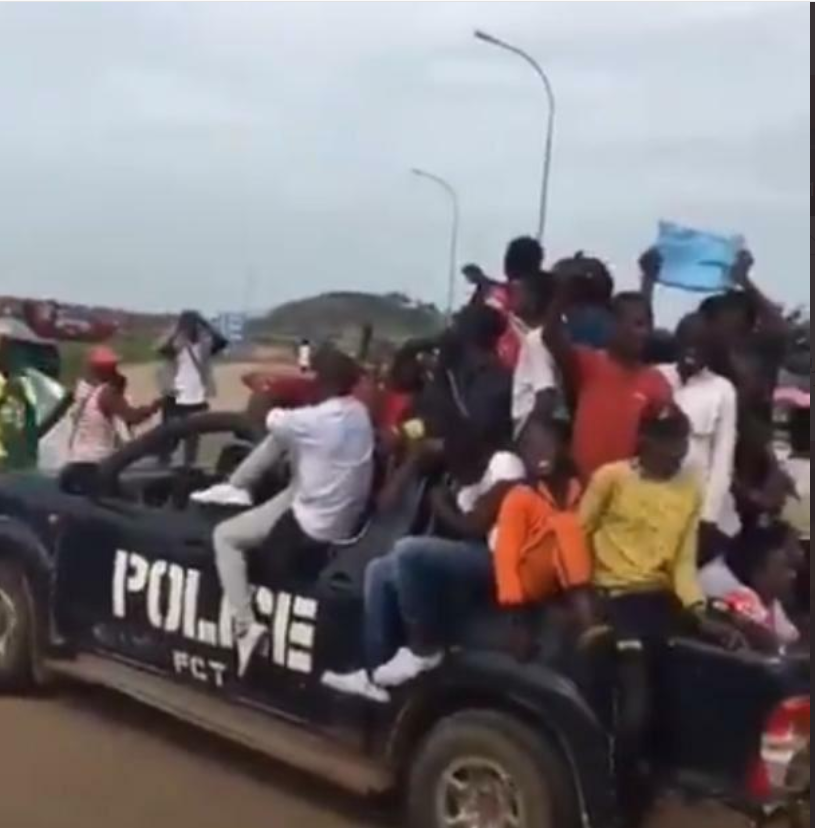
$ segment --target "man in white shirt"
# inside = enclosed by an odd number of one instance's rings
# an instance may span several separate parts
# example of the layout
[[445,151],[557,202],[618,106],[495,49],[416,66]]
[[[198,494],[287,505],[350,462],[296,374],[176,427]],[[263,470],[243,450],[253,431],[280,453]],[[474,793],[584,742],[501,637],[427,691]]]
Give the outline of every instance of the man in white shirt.
[[256,621],[247,574],[246,555],[260,548],[282,517],[290,511],[301,531],[312,540],[330,545],[353,536],[371,495],[374,461],[374,434],[368,410],[351,394],[359,379],[359,368],[352,359],[333,349],[324,349],[314,357],[314,367],[323,402],[319,405],[287,411],[273,409],[268,418],[269,436],[236,472],[228,483],[193,496],[196,503],[241,506],[252,506],[251,490],[284,455],[292,465],[292,482],[289,488],[270,501],[221,524],[214,533],[216,561],[223,588],[235,617],[240,675],[247,669],[254,650],[268,629]]
[[687,463],[698,476],[706,491],[702,517],[704,546],[707,540],[706,536],[715,537],[724,520],[733,482],[737,434],[738,408],[736,389],[731,382],[710,370],[708,347],[705,327],[700,317],[693,315],[684,319],[677,330],[679,357],[677,364],[660,368],[671,386],[676,402],[691,422],[691,443]]
[[[442,617],[450,595],[486,600],[495,587],[491,546],[495,540],[495,528],[503,497],[512,485],[525,477],[525,468],[519,457],[507,451],[498,451],[466,425],[460,425],[445,438],[445,453],[447,469],[460,488],[456,494],[442,486],[433,493],[432,500],[437,527],[459,540],[429,536],[403,538],[390,553],[370,564],[366,573],[364,633],[366,669],[347,675],[325,674],[322,683],[339,692],[364,697],[384,704],[390,698],[386,688],[400,686],[439,666],[443,660],[442,642],[447,618]],[[399,648],[401,637],[394,632],[398,629],[407,629],[409,646]]]
[[541,273],[514,283],[513,299],[515,312],[524,329],[521,339],[519,358],[513,376],[512,415],[515,435],[519,434],[525,424],[534,413],[546,416],[551,414],[557,403],[559,384],[556,363],[543,339],[543,322],[551,295],[550,277]]

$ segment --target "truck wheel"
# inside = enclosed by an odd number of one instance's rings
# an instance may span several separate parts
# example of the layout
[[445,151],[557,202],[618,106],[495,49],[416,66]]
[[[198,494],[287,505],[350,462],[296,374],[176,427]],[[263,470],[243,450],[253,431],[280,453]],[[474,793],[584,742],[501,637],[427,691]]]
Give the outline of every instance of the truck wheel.
[[578,824],[569,774],[564,764],[539,735],[515,718],[497,712],[473,711],[459,714],[441,723],[430,733],[417,754],[410,776],[408,795],[409,828],[572,828]]
[[34,636],[33,603],[27,578],[21,569],[12,562],[0,560],[0,692],[23,689],[33,682],[33,640]]

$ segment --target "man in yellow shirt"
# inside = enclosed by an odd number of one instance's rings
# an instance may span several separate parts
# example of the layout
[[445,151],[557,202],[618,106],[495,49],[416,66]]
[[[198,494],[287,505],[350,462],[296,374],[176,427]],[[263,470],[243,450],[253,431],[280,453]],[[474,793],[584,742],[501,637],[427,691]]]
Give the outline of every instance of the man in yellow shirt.
[[594,584],[605,597],[608,617],[617,645],[616,681],[619,700],[618,742],[621,792],[630,810],[631,824],[635,826],[650,804],[649,775],[643,768],[653,711],[653,658],[668,638],[683,631],[705,635],[727,646],[737,646],[740,640],[736,630],[711,620],[706,616],[706,602],[699,582],[697,561],[698,537],[703,503],[701,484],[682,469],[689,448],[690,424],[683,412],[673,405],[645,418],[640,429],[638,458],[603,467],[592,480],[581,507],[581,520],[594,552]]
[[671,409],[658,418],[647,420],[642,431],[640,459],[605,466],[595,475],[583,502],[581,512],[584,528],[592,541],[595,559],[595,585],[614,598],[632,595],[669,594],[690,610],[705,603],[697,575],[697,552],[702,503],[701,489],[694,475],[680,471],[688,447],[689,429],[684,415]]

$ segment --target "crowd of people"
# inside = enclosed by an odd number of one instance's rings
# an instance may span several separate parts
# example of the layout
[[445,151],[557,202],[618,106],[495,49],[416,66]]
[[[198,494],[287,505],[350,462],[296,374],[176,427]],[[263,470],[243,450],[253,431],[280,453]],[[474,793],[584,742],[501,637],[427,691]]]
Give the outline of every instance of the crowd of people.
[[[600,261],[579,255],[543,271],[543,250],[533,239],[518,239],[507,249],[504,283],[490,280],[475,266],[464,269],[475,290],[471,301],[437,341],[408,343],[396,356],[375,401],[360,392],[360,374],[350,359],[328,349],[316,356],[315,405],[269,414],[269,439],[226,484],[197,496],[200,502],[250,506],[253,475],[286,452],[292,461],[292,484],[283,493],[217,528],[215,541],[219,572],[236,613],[239,671],[245,671],[266,631],[252,613],[245,558],[287,514],[310,540],[332,543],[350,537],[364,513],[378,445],[387,448],[392,468],[378,500],[384,509],[417,474],[443,474],[430,496],[432,532],[402,539],[370,564],[366,573],[363,630],[365,662],[356,673],[324,675],[323,682],[335,690],[387,704],[393,690],[441,667],[450,638],[450,605],[501,606],[515,617],[511,647],[522,658],[536,651],[530,610],[557,601],[572,619],[579,649],[611,636],[616,650],[627,766],[637,768],[647,726],[641,706],[643,687],[650,689],[650,653],[675,634],[695,635],[726,648],[750,647],[773,654],[808,644],[809,585],[809,397],[790,416],[791,458],[783,460],[776,448],[774,398],[789,335],[783,315],[752,283],[750,254],[741,254],[732,272],[733,291],[706,301],[670,335],[656,335],[652,297],[660,275],[661,257],[653,250],[641,258],[642,291],[615,293],[613,279]],[[634,776],[630,790],[642,790],[641,778]]]
[[[579,254],[544,269],[544,252],[536,240],[522,237],[508,245],[504,280],[493,280],[473,265],[463,270],[473,289],[471,300],[439,337],[402,346],[381,378],[365,373],[355,360],[329,345],[302,355],[297,399],[272,398],[267,437],[225,482],[192,496],[195,503],[231,506],[241,513],[217,526],[213,541],[218,572],[235,620],[239,675],[244,675],[268,630],[254,616],[247,561],[274,532],[280,545],[304,550],[296,566],[317,576],[328,546],[351,539],[361,528],[376,488],[378,509],[389,510],[417,475],[430,480],[431,531],[402,539],[371,563],[366,574],[363,629],[365,661],[355,673],[322,677],[334,690],[385,703],[395,689],[439,668],[447,655],[450,601],[504,608],[514,619],[511,647],[523,659],[536,651],[530,613],[545,603],[561,604],[573,626],[578,650],[610,637],[617,648],[621,688],[648,685],[649,652],[680,631],[728,648],[750,647],[777,654],[793,647],[808,647],[810,393],[793,394],[785,454],[778,451],[775,400],[791,337],[784,315],[752,281],[753,256],[743,251],[732,269],[732,290],[706,299],[671,332],[656,331],[653,299],[663,262],[657,249],[640,258],[641,290],[620,293],[603,261]],[[128,437],[120,432],[163,412],[166,420],[206,412],[212,392],[210,360],[227,344],[199,315],[187,312],[159,348],[164,368],[160,396],[148,407],[131,407],[115,353],[96,348],[70,405],[69,463],[74,472],[90,469]],[[291,471],[288,485],[265,503],[258,493],[264,476],[284,461]],[[0,395],[18,402],[0,409],[28,429],[24,387],[7,380]],[[194,463],[197,445],[183,446],[185,463]]]
[[[248,510],[217,528],[215,539],[219,572],[238,619],[237,639],[241,671],[246,669],[265,630],[253,619],[245,561],[281,521],[291,518],[305,537],[323,544],[346,539],[364,514],[378,450],[387,450],[390,473],[378,500],[383,507],[417,471],[443,470],[445,482],[432,492],[433,535],[405,538],[368,568],[365,596],[366,665],[357,674],[325,677],[334,688],[384,701],[389,690],[439,666],[444,657],[446,599],[468,593],[516,610],[559,598],[570,604],[587,637],[610,625],[628,652],[684,628],[730,647],[745,644],[776,652],[800,642],[809,610],[809,493],[808,396],[791,417],[792,458],[783,461],[776,450],[773,399],[789,336],[783,315],[751,281],[752,257],[742,253],[733,270],[733,291],[708,299],[669,336],[656,334],[652,298],[662,262],[655,250],[641,258],[642,291],[617,293],[603,262],[579,254],[544,271],[542,249],[534,239],[512,241],[505,258],[506,281],[492,281],[476,266],[464,270],[474,289],[472,300],[439,338],[402,347],[374,395],[354,361],[330,348],[317,352],[306,406],[288,400],[289,410],[274,408],[268,418],[269,438],[226,483],[196,496],[197,502],[227,504]],[[283,455],[292,463],[291,485],[270,502],[253,505],[252,486]],[[727,614],[740,623],[722,623]]]

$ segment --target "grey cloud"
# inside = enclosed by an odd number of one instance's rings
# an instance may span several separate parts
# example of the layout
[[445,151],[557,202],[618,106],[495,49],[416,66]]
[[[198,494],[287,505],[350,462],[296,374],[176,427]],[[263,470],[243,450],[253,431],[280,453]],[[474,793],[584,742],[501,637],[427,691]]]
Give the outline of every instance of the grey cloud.
[[609,256],[624,281],[639,250],[650,241],[660,216],[746,232],[774,289],[787,301],[808,301],[808,239],[802,234],[809,183],[809,12],[801,3],[587,4],[497,2],[493,3],[120,4],[46,5],[0,4],[0,267],[5,289],[160,308],[188,305],[193,297],[210,310],[236,303],[236,283],[255,272],[260,305],[334,287],[419,291],[432,300],[442,298],[447,214],[442,199],[406,174],[417,163],[454,179],[461,191],[465,217],[462,256],[497,268],[506,239],[534,227],[544,112],[536,80],[518,63],[471,40],[472,29],[480,25],[524,45],[544,60],[558,88],[560,107],[550,238],[553,256],[581,247]]

